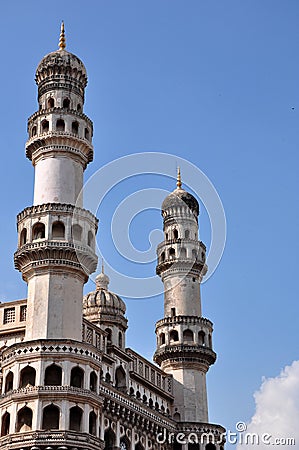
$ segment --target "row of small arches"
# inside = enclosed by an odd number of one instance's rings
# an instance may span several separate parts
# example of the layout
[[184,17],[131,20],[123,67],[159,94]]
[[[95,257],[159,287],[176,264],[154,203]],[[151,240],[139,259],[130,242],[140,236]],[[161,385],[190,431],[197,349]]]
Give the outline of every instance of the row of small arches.
[[[165,239],[168,240],[176,240],[182,238],[183,236],[180,236],[179,232],[176,228],[172,230],[170,231],[172,232],[166,232],[165,235]],[[190,229],[189,231],[188,229],[184,231],[184,237],[186,239],[190,239]],[[194,237],[195,239],[197,238],[197,234],[195,233]]]
[[[192,343],[197,344],[203,346],[207,346],[212,349],[212,339],[211,334],[207,334],[203,331],[202,330],[197,333],[197,339],[195,342],[195,336],[193,331],[189,329],[187,329],[183,331],[182,341],[185,343]],[[180,341],[179,336],[179,334],[177,330],[171,330],[168,335],[169,341],[170,344]],[[159,345],[165,345],[166,343],[166,335],[164,332],[159,334],[158,341],[159,339]]]
[[[46,102],[46,108],[50,109],[55,107],[55,100],[53,97],[49,97]],[[62,106],[65,109],[69,109],[71,104],[70,98],[66,97],[63,99]],[[78,103],[76,107],[77,112],[81,112],[82,111],[82,107],[81,103]],[[40,103],[40,109],[42,109],[42,105]]]
[[[169,248],[167,252],[163,251],[160,256],[160,261],[163,262],[168,259],[172,259],[176,258],[176,250],[172,247],[170,248]],[[179,250],[179,258],[187,258],[187,249],[185,247],[181,247]],[[196,260],[198,258],[198,254],[196,250],[194,249],[192,249],[192,253],[190,256],[188,255],[189,258],[190,257],[194,260]],[[205,258],[205,253],[203,252],[202,251],[201,256],[202,260],[206,259]]]
[[[60,426],[60,422],[61,412],[59,407],[53,404],[52,404],[45,407],[42,412],[42,430],[48,431],[49,430],[59,430]],[[24,432],[32,430],[32,424],[33,412],[27,405],[18,411],[15,429],[16,432]],[[68,429],[73,431],[82,432],[82,425],[83,411],[79,406],[75,406],[69,409],[69,425]],[[10,432],[11,420],[9,412],[5,412],[2,417],[1,426],[1,436],[7,436]],[[94,411],[89,412],[89,433],[96,436],[96,429],[97,417]]]
[[[58,131],[63,132],[67,130],[66,129],[65,121],[62,119],[58,119],[56,120],[55,131]],[[71,127],[70,132],[75,135],[78,136],[79,134],[79,130],[80,126],[78,121],[74,121],[71,123]],[[41,133],[45,133],[49,132],[49,129],[50,125],[48,120],[44,119],[41,123]],[[88,140],[90,140],[90,131],[88,127],[84,127],[84,138]],[[37,125],[34,125],[31,130],[31,137],[33,137],[37,135]]]
[[139,390],[135,391],[133,387],[130,387],[129,394],[131,397],[135,398],[139,401],[150,407],[150,408],[162,413],[163,414],[170,415],[170,412],[168,408],[165,408],[163,404],[160,406],[158,402],[153,400],[150,396],[149,399],[144,393],[142,396]]
[[[56,221],[52,223],[51,232],[51,239],[65,239],[65,224],[61,221]],[[34,241],[40,239],[45,239],[45,230],[46,232],[45,224],[41,222],[38,222],[33,225],[32,230],[32,240]],[[73,224],[71,228],[71,235],[73,240],[82,241],[82,233],[83,231],[81,226],[77,224]],[[22,229],[20,236],[20,244],[21,246],[26,244],[28,240],[27,228],[26,227]],[[90,229],[87,236],[87,245],[92,247],[94,243],[94,235]]]
[[[52,364],[45,368],[44,381],[44,386],[62,386],[62,368],[56,364]],[[19,387],[20,389],[36,385],[36,370],[31,366],[27,366],[21,370],[20,374]],[[72,368],[70,376],[70,386],[78,388],[83,388],[84,384],[84,370],[77,366]],[[4,393],[8,393],[10,391],[14,389],[14,376],[13,372],[9,371],[5,379],[4,389]],[[94,392],[97,392],[98,379],[97,375],[93,370],[89,377],[89,389]]]

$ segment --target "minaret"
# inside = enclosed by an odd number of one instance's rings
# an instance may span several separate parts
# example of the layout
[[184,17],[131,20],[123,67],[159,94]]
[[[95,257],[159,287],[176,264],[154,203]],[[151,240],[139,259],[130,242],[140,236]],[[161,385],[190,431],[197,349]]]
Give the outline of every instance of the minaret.
[[156,323],[157,347],[154,359],[166,373],[172,374],[174,378],[175,396],[174,412],[177,420],[183,422],[208,422],[208,411],[206,385],[206,372],[216,359],[216,355],[212,349],[212,322],[202,317],[200,287],[203,275],[208,271],[205,263],[206,255],[206,246],[198,240],[198,225],[199,205],[194,196],[182,189],[180,169],[178,168],[177,187],[171,194],[167,196],[162,205],[162,213],[164,224],[164,241],[157,247],[158,262],[156,271],[164,283],[164,318]]
[[46,55],[38,65],[35,78],[38,88],[38,99],[39,109],[28,120],[28,130],[29,136],[26,146],[26,156],[31,160],[35,170],[34,197],[33,206],[26,208],[17,216],[18,238],[18,249],[15,254],[15,265],[28,285],[26,340],[46,338],[82,340],[82,308],[83,286],[89,275],[96,269],[97,259],[95,252],[95,237],[97,230],[97,219],[88,211],[83,209],[80,195],[83,185],[83,173],[93,156],[92,136],[93,132],[92,122],[83,112],[85,88],[87,84],[87,74],[83,63],[78,57],[67,51],[64,27],[62,23],[58,50]]

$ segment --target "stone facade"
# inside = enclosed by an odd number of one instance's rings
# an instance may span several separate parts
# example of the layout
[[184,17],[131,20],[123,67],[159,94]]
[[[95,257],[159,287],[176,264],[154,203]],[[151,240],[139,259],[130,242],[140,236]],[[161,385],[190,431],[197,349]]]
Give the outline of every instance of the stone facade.
[[[0,304],[0,389],[0,447],[4,450],[73,450],[121,449],[126,450],[191,449],[222,450],[224,443],[222,426],[209,424],[205,376],[209,367],[217,359],[212,347],[213,323],[201,316],[200,282],[206,270],[204,244],[198,241],[198,223],[199,205],[194,197],[182,189],[179,176],[177,189],[166,198],[162,206],[165,239],[158,247],[157,271],[165,285],[165,304],[164,317],[156,323],[157,348],[154,358],[157,366],[126,346],[126,306],[118,295],[109,291],[109,279],[103,270],[97,277],[95,291],[83,296],[83,285],[96,269],[95,238],[99,220],[83,208],[81,194],[84,170],[93,157],[92,134],[92,121],[83,113],[87,75],[82,61],[65,49],[64,29],[62,25],[59,49],[43,58],[36,71],[39,109],[28,120],[28,139],[25,152],[35,168],[34,205],[26,208],[17,217],[18,247],[14,257],[15,265],[28,285],[28,298]],[[185,442],[177,442],[178,433],[184,436]],[[191,432],[195,444],[188,440]]]

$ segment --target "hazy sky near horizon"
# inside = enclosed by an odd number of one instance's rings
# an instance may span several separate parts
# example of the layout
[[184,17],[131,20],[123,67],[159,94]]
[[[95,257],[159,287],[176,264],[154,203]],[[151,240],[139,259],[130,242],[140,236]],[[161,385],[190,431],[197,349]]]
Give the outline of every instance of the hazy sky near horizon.
[[[191,0],[187,1],[169,0],[58,1],[45,4],[35,1],[7,1],[1,5],[0,29],[1,39],[1,142],[0,301],[26,297],[26,286],[12,264],[17,241],[15,219],[17,214],[32,203],[34,172],[24,153],[27,118],[37,110],[37,93],[34,77],[36,67],[42,56],[57,49],[61,19],[65,21],[68,49],[82,59],[88,71],[89,83],[86,92],[85,112],[93,120],[95,157],[86,172],[86,181],[103,166],[118,158],[138,152],[161,152],[173,155],[173,173],[175,177],[176,158],[184,158],[199,168],[213,183],[223,204],[227,222],[227,240],[224,255],[215,273],[202,287],[203,314],[214,322],[214,346],[219,358],[208,374],[208,390],[211,421],[220,423],[233,430],[237,420],[249,421],[255,412],[253,395],[260,387],[263,377],[277,377],[283,368],[299,358],[298,345],[298,215],[299,29],[299,5],[297,0]],[[113,212],[124,199],[138,190],[152,188],[172,190],[175,182],[169,176],[141,174],[113,188],[99,209],[100,226],[98,236],[104,257],[110,265],[130,276],[149,277],[155,275],[155,263],[141,264],[133,263],[120,256],[114,247],[110,229]],[[150,299],[126,299],[129,327],[126,344],[150,358],[155,349],[154,324],[163,314],[163,299],[161,295]],[[130,227],[130,237],[138,250],[148,250],[151,230],[163,228],[157,205],[135,216]],[[202,205],[200,238],[209,246],[211,235],[208,213]],[[118,287],[111,276],[111,289],[118,293]],[[86,291],[94,289],[93,283],[89,281]]]

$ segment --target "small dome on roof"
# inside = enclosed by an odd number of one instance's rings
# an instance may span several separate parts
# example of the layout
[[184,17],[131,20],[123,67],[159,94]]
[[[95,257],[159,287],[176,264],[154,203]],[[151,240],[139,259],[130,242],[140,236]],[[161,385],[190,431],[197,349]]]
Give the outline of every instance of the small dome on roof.
[[195,197],[191,194],[183,189],[182,188],[180,169],[178,167],[177,184],[177,188],[165,198],[162,204],[162,212],[170,208],[184,206],[182,202],[184,202],[192,211],[197,217],[199,214],[199,204]]

